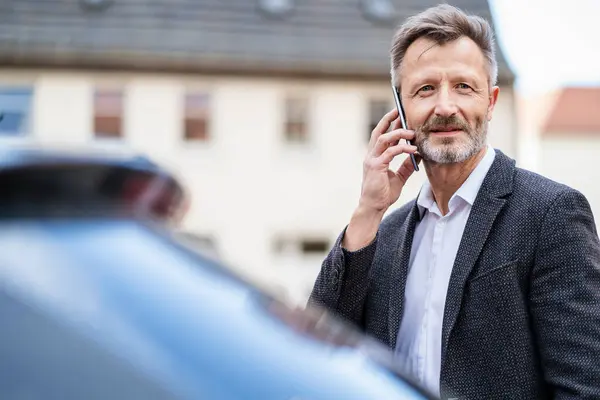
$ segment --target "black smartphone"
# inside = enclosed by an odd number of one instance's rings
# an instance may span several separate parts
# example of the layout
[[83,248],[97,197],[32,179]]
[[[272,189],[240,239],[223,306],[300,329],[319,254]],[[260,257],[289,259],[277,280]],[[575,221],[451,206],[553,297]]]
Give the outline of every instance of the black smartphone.
[[[401,122],[402,128],[406,130],[409,129],[407,125],[406,116],[400,99],[400,95],[397,88],[392,85],[392,88],[394,96],[395,103],[398,110],[399,116]],[[412,153],[410,155],[415,171],[419,171],[418,164],[415,157]],[[406,140],[407,144],[411,145],[411,140]]]

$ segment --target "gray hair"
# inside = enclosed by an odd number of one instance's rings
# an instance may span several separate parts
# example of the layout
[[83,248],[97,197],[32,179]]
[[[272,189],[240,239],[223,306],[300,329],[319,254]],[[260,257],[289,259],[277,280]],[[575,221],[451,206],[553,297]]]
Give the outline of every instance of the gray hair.
[[489,75],[488,82],[490,87],[496,85],[497,81],[498,69],[495,52],[495,40],[492,28],[486,20],[478,16],[470,15],[455,7],[447,4],[443,4],[430,8],[418,14],[408,18],[399,28],[394,35],[390,51],[391,65],[391,75],[394,86],[399,87],[398,72],[408,47],[419,38],[424,37],[432,40],[440,45],[456,40],[462,37],[467,37],[474,41],[483,53],[489,65]]

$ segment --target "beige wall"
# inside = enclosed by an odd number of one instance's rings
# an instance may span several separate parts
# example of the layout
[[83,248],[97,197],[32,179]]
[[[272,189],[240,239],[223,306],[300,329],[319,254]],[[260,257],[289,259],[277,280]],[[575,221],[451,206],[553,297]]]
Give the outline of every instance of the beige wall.
[[551,90],[540,93],[518,94],[515,96],[516,100],[516,117],[518,124],[518,151],[517,158],[520,167],[536,172],[540,172],[541,145],[543,138],[541,134],[546,120],[557,100],[560,90]]
[[[59,73],[42,71],[23,73],[4,71],[0,76],[5,82],[30,81],[36,84],[33,139],[44,143],[64,145],[92,143],[92,91],[95,85],[124,85],[126,91],[125,140],[98,142],[108,147],[125,144],[150,156],[180,176],[189,189],[193,202],[184,224],[190,231],[214,235],[219,251],[230,264],[248,274],[280,284],[289,289],[294,298],[304,300],[320,267],[322,256],[308,257],[292,253],[279,255],[274,253],[272,243],[278,235],[325,236],[333,241],[347,222],[357,202],[360,191],[362,160],[366,148],[368,101],[374,95],[392,101],[387,82],[380,85],[357,82],[295,81],[271,79],[208,78],[184,76],[105,74],[70,71]],[[191,144],[181,140],[183,93],[186,86],[211,90],[213,113],[211,142]],[[283,95],[296,92],[307,93],[311,102],[312,139],[308,146],[292,146],[283,142],[280,134]],[[490,142],[513,157],[517,154],[517,137],[512,91],[503,87],[490,130]],[[410,180],[397,206],[415,196],[424,178],[423,171]]]
[[597,167],[600,153],[600,132],[590,132],[586,134],[576,134],[572,132],[557,132],[550,135],[543,135],[544,124],[553,108],[561,92],[560,88],[541,93],[536,93],[525,96],[518,96],[517,104],[520,138],[519,152],[518,159],[521,166],[581,191],[587,198],[596,217],[596,223],[599,228],[600,210],[600,171]]
[[501,149],[504,153],[513,158],[518,158],[518,151],[519,125],[516,118],[516,113],[515,94],[513,88],[508,87],[501,87],[498,101],[494,110],[492,120],[489,129],[489,141],[495,147]]
[[600,229],[600,171],[598,164],[600,153],[600,131],[594,134],[578,135],[565,133],[551,137],[544,137],[540,145],[540,173],[552,179],[581,191],[587,198],[590,203],[596,219],[596,224]]

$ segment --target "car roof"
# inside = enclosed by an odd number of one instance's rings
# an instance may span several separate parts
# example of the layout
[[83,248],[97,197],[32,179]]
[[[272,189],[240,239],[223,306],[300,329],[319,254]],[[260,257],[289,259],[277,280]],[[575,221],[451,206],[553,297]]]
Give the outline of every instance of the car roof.
[[0,171],[8,169],[42,166],[50,164],[97,164],[101,165],[126,167],[151,171],[157,171],[162,169],[147,157],[125,146],[108,147],[91,145],[77,146],[57,146],[34,144],[14,144],[0,147]]
[[60,212],[62,216],[73,216],[77,213],[111,213],[117,210],[165,220],[177,219],[185,213],[188,199],[185,187],[175,174],[153,162],[149,157],[134,151],[126,146],[85,145],[79,146],[52,146],[28,143],[0,147],[0,185],[3,189],[4,196],[0,197],[0,218],[15,217],[26,214],[39,217],[50,212]]

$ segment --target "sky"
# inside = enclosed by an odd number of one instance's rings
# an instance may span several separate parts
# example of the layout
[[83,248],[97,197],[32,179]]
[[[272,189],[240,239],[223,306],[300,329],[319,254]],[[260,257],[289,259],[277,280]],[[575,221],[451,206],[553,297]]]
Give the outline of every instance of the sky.
[[542,92],[565,85],[589,85],[600,86],[600,0],[489,0],[497,35],[497,40],[509,64],[517,76],[516,86],[524,94]]

